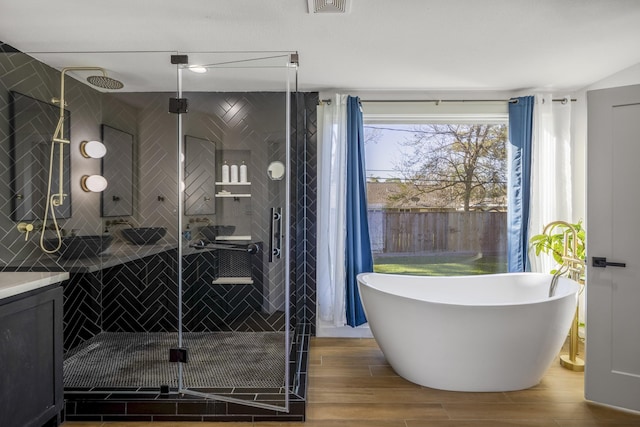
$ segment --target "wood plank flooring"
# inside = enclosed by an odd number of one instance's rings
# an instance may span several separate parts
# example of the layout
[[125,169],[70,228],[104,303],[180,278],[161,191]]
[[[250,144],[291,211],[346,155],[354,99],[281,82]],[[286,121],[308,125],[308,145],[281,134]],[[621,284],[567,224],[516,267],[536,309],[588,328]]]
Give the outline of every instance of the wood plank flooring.
[[586,402],[583,396],[583,374],[569,371],[554,363],[539,385],[528,390],[499,393],[458,393],[430,389],[413,384],[396,375],[390,367],[373,339],[335,338],[311,338],[307,423],[166,423],[66,422],[62,427],[331,427],[503,427],[512,426],[559,427],[597,427],[640,426],[640,415],[616,410]]

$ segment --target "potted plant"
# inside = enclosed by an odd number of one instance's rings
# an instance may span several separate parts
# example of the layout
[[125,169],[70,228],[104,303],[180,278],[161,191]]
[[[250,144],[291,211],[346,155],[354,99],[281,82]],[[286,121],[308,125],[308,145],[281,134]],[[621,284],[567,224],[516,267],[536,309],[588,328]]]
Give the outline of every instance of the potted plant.
[[[548,224],[544,227],[543,233],[531,237],[530,244],[535,249],[536,257],[542,253],[550,254],[559,266],[566,265],[570,267],[570,277],[582,284],[585,284],[585,244],[586,234],[581,220],[574,224],[563,221],[555,221]],[[560,355],[560,363],[563,367],[576,371],[584,371],[584,360],[577,357],[578,351],[579,329],[585,327],[584,322],[579,321],[579,309],[577,309],[569,335],[569,355]],[[549,272],[554,275],[560,268],[559,267]],[[581,287],[580,293],[585,288]]]
[[[535,235],[530,238],[530,244],[535,250],[536,257],[542,253],[551,255],[556,262],[561,266],[564,262],[563,256],[584,262],[585,258],[585,248],[586,232],[582,225],[582,219],[576,223],[572,224],[562,221],[552,222],[545,227],[545,231],[541,234]],[[555,274],[558,269],[553,269],[550,273]]]

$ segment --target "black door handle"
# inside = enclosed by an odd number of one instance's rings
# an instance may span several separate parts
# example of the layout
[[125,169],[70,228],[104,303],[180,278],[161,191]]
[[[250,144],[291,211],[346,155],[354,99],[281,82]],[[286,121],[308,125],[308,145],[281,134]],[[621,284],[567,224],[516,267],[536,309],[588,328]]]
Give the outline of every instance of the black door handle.
[[626,267],[626,263],[614,262],[607,262],[606,257],[592,257],[592,266],[595,267],[606,268],[607,266],[618,267]]

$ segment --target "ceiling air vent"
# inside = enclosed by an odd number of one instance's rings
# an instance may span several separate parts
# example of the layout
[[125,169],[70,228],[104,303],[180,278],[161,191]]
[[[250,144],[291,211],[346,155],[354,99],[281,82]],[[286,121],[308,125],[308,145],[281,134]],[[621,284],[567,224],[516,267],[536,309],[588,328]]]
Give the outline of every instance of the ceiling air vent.
[[308,0],[308,9],[310,14],[317,13],[344,13],[348,12],[348,0]]

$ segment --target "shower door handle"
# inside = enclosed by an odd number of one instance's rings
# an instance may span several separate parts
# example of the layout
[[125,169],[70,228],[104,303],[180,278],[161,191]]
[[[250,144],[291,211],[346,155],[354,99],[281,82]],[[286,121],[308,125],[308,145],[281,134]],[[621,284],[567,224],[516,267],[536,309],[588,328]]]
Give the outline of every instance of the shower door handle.
[[592,257],[592,266],[595,267],[602,268],[606,268],[607,266],[616,267],[626,267],[626,263],[614,262],[608,262],[606,258],[607,257]]
[[273,262],[275,258],[281,258],[282,228],[282,208],[271,207],[270,239],[269,262]]

